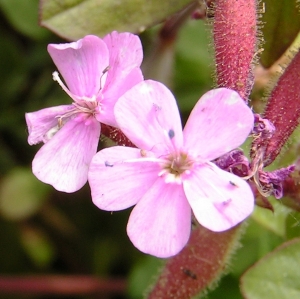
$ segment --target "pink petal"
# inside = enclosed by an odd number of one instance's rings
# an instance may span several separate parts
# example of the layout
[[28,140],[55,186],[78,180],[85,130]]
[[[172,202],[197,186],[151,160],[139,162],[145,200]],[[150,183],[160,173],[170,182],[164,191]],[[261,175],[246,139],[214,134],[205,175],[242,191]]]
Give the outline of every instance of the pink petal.
[[121,97],[116,104],[115,109],[115,114],[117,122],[120,128],[129,139],[138,147],[142,149],[149,150],[162,154],[170,151],[174,151],[174,147],[179,148],[182,144],[182,132],[181,121],[175,99],[171,92],[163,84],[151,80],[147,80],[136,85]]
[[[139,68],[142,62],[143,56],[143,51],[142,47],[141,42],[138,36],[130,33],[119,33],[115,31],[105,36],[103,40],[106,44],[109,51],[109,68],[107,78],[103,92],[105,94],[109,97],[119,98],[123,94],[124,90],[124,81],[128,75],[134,70],[132,69]],[[140,73],[139,81],[135,83],[137,83],[143,80],[142,74]],[[133,86],[134,85],[127,86],[127,90]]]
[[64,44],[48,44],[48,51],[53,60],[71,92],[78,96],[82,96],[91,97],[99,92],[101,84],[103,87],[104,81],[100,84],[101,78],[103,71],[109,66],[109,55],[106,43],[96,36],[89,35],[75,42]]
[[91,121],[87,126],[82,119],[80,114],[78,117],[70,120],[38,151],[33,161],[33,172],[39,180],[51,185],[57,190],[70,193],[78,190],[86,183],[89,165],[93,156],[96,152],[100,133],[100,124],[96,121]]
[[194,154],[208,160],[212,160],[224,154],[241,145],[245,140],[253,127],[254,117],[251,110],[240,97],[236,92],[225,88],[220,88],[207,92],[198,102],[191,113],[184,130],[185,147],[191,154],[194,150]]
[[170,184],[166,184],[162,178],[158,178],[155,183],[138,203],[133,210],[130,216],[127,228],[128,235],[134,245],[141,251],[158,257],[165,258],[175,255],[185,246],[189,238],[191,227],[191,210],[182,189],[182,185]]
[[51,134],[51,130],[55,128],[58,124],[58,119],[55,117],[62,115],[74,107],[71,105],[64,105],[43,109],[38,111],[25,114],[26,121],[28,128],[29,135],[28,138],[28,142],[30,145],[37,144],[41,142],[47,142],[51,136],[46,136]]
[[157,178],[160,170],[159,164],[155,161],[147,161],[141,158],[141,150],[134,148],[118,146],[115,147],[107,148],[97,153],[92,160],[89,171],[88,178],[91,190],[93,202],[99,208],[104,210],[113,211],[122,210],[136,204],[153,184]]
[[195,216],[200,224],[213,231],[223,231],[229,229],[242,221],[252,213],[254,206],[254,197],[251,189],[247,182],[239,177],[220,169],[211,163],[207,163],[195,170],[193,174],[184,182],[184,190]]
[[101,102],[101,106],[98,113],[95,115],[98,121],[103,123],[115,127],[119,127],[115,119],[114,110],[115,103],[116,103],[120,96],[124,94],[124,93],[135,85],[143,80],[142,72],[140,68],[135,68],[121,81],[123,82],[115,81],[116,85],[110,85],[118,88],[117,89],[113,88],[109,88],[103,92],[103,98]]

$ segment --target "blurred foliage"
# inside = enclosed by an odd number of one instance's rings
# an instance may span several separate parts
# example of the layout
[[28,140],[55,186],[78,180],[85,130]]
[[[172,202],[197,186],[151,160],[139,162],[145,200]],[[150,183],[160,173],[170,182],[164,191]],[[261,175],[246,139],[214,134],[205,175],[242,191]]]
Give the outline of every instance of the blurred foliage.
[[282,245],[274,251],[263,258],[245,273],[242,278],[242,291],[247,299],[257,299],[270,297],[276,299],[296,299],[300,297],[300,270],[299,266],[300,256],[300,238],[282,244]]
[[273,0],[265,0],[261,2],[262,22],[262,29],[264,40],[263,48],[264,50],[261,56],[261,62],[263,66],[267,68],[272,66],[274,62],[280,58],[293,42],[299,33],[300,27],[300,23],[299,10],[296,4],[298,0],[283,0],[274,2]]
[[37,7],[39,0],[22,1],[16,0],[0,0],[1,9],[2,9],[11,25],[18,31],[27,37],[31,38],[35,40],[40,40],[50,35],[49,31],[41,27],[37,26],[38,20]]
[[[25,274],[88,274],[100,277],[122,277],[129,280],[127,294],[122,296],[78,296],[78,298],[141,298],[141,294],[149,284],[153,283],[156,271],[162,264],[161,260],[144,255],[134,248],[126,234],[126,224],[130,211],[111,213],[98,210],[92,203],[88,186],[74,194],[59,193],[52,188],[41,183],[31,175],[31,162],[39,146],[30,147],[27,143],[27,135],[24,113],[56,105],[71,102],[58,85],[52,81],[52,72],[56,69],[46,50],[47,44],[63,42],[59,37],[38,26],[38,0],[0,0],[0,44],[1,101],[0,108],[0,275]],[[299,272],[299,241],[293,241],[284,247],[280,248],[266,258],[264,256],[284,242],[300,236],[299,222],[300,215],[277,202],[275,213],[257,208],[241,241],[243,245],[232,261],[231,273],[222,280],[218,288],[206,297],[212,299],[223,298],[242,299],[239,289],[239,278],[249,267],[262,258],[243,278],[250,277],[247,286],[252,289],[257,289],[257,283],[271,281],[279,283],[273,276],[275,269],[282,265],[288,275],[282,278],[282,286],[287,286],[291,278],[297,285],[300,281]],[[173,56],[172,88],[177,98],[184,122],[194,105],[203,93],[213,86],[213,53],[209,27],[203,20],[188,20],[180,29],[172,49]],[[290,44],[299,30],[299,18],[291,7],[294,1],[290,0],[272,2],[268,0],[266,4],[266,13],[262,20],[267,23],[264,30],[266,45],[262,60],[265,65],[270,66]],[[156,23],[190,1],[176,1],[176,5],[169,10],[169,5],[175,1],[152,1],[156,4],[150,18],[141,23],[145,15],[149,15],[147,10],[131,23],[131,15],[123,15],[129,23],[124,23],[124,27],[117,27],[115,21],[123,22],[121,11],[111,9],[102,14],[99,10],[86,11],[97,16],[97,26],[101,28],[103,19],[111,21],[108,27],[103,27],[103,31],[93,31],[88,24],[80,31],[74,30],[72,37],[56,29],[60,36],[76,38],[87,33],[98,33],[102,35],[113,29],[135,31],[141,27]],[[146,55],[150,52],[158,30],[146,30],[142,36]],[[73,21],[77,16],[75,10],[63,10],[67,15],[65,20],[72,30],[78,23]],[[72,0],[67,2],[76,9],[87,8],[83,5],[96,5],[99,1],[76,1]],[[43,5],[56,5],[55,10],[59,8],[60,1],[43,0]],[[53,18],[49,14],[43,17],[51,29]],[[292,149],[299,148],[298,143],[299,138],[294,138],[290,144]],[[253,104],[262,100],[260,96],[253,100]],[[258,293],[255,298],[268,298]],[[279,258],[284,260],[281,264],[276,263]],[[17,295],[6,298],[24,298]],[[261,279],[254,283],[253,276]],[[38,298],[35,296],[26,296],[26,298]],[[106,0],[106,5],[114,2]],[[131,4],[139,1],[126,1]],[[80,17],[90,18],[88,14]],[[298,268],[295,268],[297,256]],[[50,296],[38,296],[46,299]],[[157,7],[161,13],[157,15]],[[287,263],[285,257],[290,257]],[[119,17],[115,18],[114,11]]]
[[[93,34],[103,36],[114,30],[120,31],[128,31],[137,33],[142,32],[148,27],[152,26],[160,22],[170,15],[178,11],[192,1],[190,0],[162,1],[160,0],[145,1],[141,0],[125,0],[121,1],[113,0],[65,0],[61,1],[41,0],[41,21],[42,25],[52,30],[62,37],[71,40],[78,39],[88,34]],[[101,19],[99,23],[99,15]]]
[[201,21],[189,20],[179,33],[178,39],[176,45],[174,81],[174,92],[178,101],[179,108],[185,119],[187,119],[189,113],[202,95],[213,87],[213,80],[212,76],[214,67],[213,66],[213,49],[210,38],[209,25]]
[[14,220],[18,221],[29,217],[36,213],[43,204],[47,197],[47,194],[49,190],[49,186],[37,181],[32,172],[28,169],[24,169],[14,168],[11,172],[6,175],[3,179],[0,185],[0,210],[3,217],[10,220]]

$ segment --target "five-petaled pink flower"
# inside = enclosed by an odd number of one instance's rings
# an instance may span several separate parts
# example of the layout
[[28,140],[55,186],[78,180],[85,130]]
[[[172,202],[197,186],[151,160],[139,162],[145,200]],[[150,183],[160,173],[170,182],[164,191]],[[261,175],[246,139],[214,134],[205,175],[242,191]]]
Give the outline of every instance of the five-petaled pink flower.
[[230,151],[243,143],[252,129],[254,120],[253,114],[236,92],[223,88],[209,91],[198,101],[189,118],[183,132],[176,102],[170,91],[160,83],[152,81],[143,81],[131,89],[120,98],[115,107],[115,117],[120,128],[138,148],[116,146],[102,150],[95,155],[90,165],[89,180],[94,204],[101,209],[111,211],[121,210],[135,205],[131,213],[127,227],[128,236],[136,247],[146,253],[161,257],[167,257],[177,254],[187,243],[191,229],[191,209],[200,224],[213,231],[224,231],[243,221],[252,211],[254,206],[254,196],[247,182],[231,173],[221,170],[211,161]]
[[92,157],[96,153],[100,135],[100,122],[112,126],[117,126],[113,111],[114,105],[121,95],[143,79],[140,67],[142,60],[142,48],[139,38],[133,34],[113,32],[102,39],[95,36],[89,35],[76,42],[61,44],[51,44],[47,47],[49,53],[66,83],[67,88],[61,80],[57,72],[53,72],[53,77],[74,102],[70,105],[65,105],[43,109],[39,111],[25,114],[29,132],[28,140],[29,144],[45,143],[35,156],[32,166],[34,174],[42,181],[51,185],[59,191],[72,192],[77,191],[86,183],[88,170]]

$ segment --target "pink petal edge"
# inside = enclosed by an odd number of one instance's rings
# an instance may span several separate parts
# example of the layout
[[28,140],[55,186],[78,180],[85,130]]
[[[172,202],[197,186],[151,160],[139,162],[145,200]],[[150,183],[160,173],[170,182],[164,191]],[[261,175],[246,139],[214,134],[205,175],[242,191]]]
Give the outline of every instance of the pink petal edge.
[[58,119],[55,117],[62,115],[68,111],[68,110],[73,109],[73,105],[62,105],[54,107],[42,109],[34,112],[25,113],[25,117],[28,129],[29,134],[28,138],[28,142],[30,145],[37,144],[41,142],[47,142],[50,136],[47,137],[47,134],[51,136],[51,130],[55,128],[58,124]]
[[115,117],[114,111],[114,107],[121,95],[122,95],[127,91],[140,82],[143,81],[143,77],[142,72],[140,68],[134,68],[122,81],[118,86],[114,85],[118,89],[112,88],[107,90],[103,92],[103,98],[101,102],[101,106],[98,113],[95,116],[97,120],[103,123],[114,127],[118,127]]
[[90,185],[93,203],[99,208],[103,210],[114,211],[122,210],[136,204],[153,184],[157,178],[160,168],[156,161],[146,161],[141,158],[141,150],[134,148],[118,146],[104,149],[97,153],[93,158],[89,169],[88,180]]
[[[76,117],[75,119],[69,120],[37,153],[32,163],[33,172],[37,178],[43,182],[52,185],[56,190],[70,193],[78,190],[86,183],[89,165],[93,156],[96,152],[100,134],[100,124],[94,120],[87,125],[82,121],[77,121]],[[79,115],[78,119],[81,119]]]
[[223,171],[211,163],[208,163],[195,170],[188,179],[184,181],[184,190],[196,218],[200,224],[209,229],[217,232],[229,229],[246,219],[252,212],[254,208],[254,197],[251,189],[246,181],[231,173]]
[[174,150],[174,145],[177,149],[181,147],[183,138],[182,132],[181,121],[175,98],[169,90],[162,84],[158,82],[150,80],[146,80],[136,85],[123,95],[118,101],[115,106],[115,117],[120,128],[127,137],[139,148],[152,151],[161,154]]
[[109,53],[106,45],[98,36],[89,35],[75,42],[64,44],[48,44],[48,51],[69,89],[74,95],[81,97],[91,97],[97,95],[100,89],[100,83],[103,87],[104,83],[101,79],[103,72],[109,65]]
[[105,93],[110,91],[110,94],[114,93],[117,98],[121,96],[122,92],[119,92],[120,86],[122,86],[125,79],[132,70],[140,67],[143,59],[143,51],[141,42],[138,36],[127,32],[123,33],[119,33],[115,31],[105,36],[102,40],[106,43],[109,53],[109,67],[108,74],[105,86],[103,92]]
[[241,145],[246,139],[253,128],[254,118],[252,111],[245,103],[243,99],[234,91],[224,88],[219,88],[208,92],[201,97],[192,111],[184,129],[184,143],[187,150],[194,155],[210,161],[217,158]]
[[183,192],[182,185],[165,184],[164,178],[158,178],[153,186],[147,192],[134,208],[130,216],[127,227],[127,233],[134,246],[143,252],[149,254],[162,258],[167,258],[176,255],[186,244],[189,238],[191,229],[191,209]]

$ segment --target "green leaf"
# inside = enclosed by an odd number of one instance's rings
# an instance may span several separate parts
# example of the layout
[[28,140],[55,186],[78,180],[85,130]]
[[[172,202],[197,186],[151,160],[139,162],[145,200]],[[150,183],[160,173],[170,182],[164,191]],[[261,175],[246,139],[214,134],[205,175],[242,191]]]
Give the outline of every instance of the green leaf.
[[296,299],[300,298],[300,269],[299,265],[300,257],[300,238],[296,238],[291,241],[284,243],[271,253],[264,257],[246,272],[241,279],[241,289],[245,299],[260,299],[264,298],[281,299]]
[[265,11],[262,15],[263,26],[262,30],[265,42],[263,45],[264,50],[261,56],[261,62],[263,66],[267,68],[271,66],[275,61],[279,59],[282,55],[294,41],[300,30],[300,16],[299,11],[296,5],[297,0],[282,0],[278,1],[270,0],[264,0],[265,6]]
[[2,216],[8,219],[13,220],[21,220],[31,216],[33,214],[39,209],[44,202],[47,194],[49,190],[49,186],[42,183],[35,178],[31,171],[27,169],[15,168],[11,173],[4,178],[1,184],[0,189],[0,209]]
[[128,291],[130,298],[135,299],[140,299],[142,293],[146,290],[150,283],[154,283],[154,279],[157,274],[158,269],[162,268],[163,264],[163,260],[150,256],[143,256],[136,264],[133,268],[130,274],[128,284]]
[[300,237],[300,228],[299,230],[300,222],[300,213],[295,211],[292,211],[288,216],[286,219],[286,224],[285,222],[286,230],[286,238],[290,240],[291,239],[298,237]]
[[49,32],[43,28],[39,27],[38,20],[38,0],[0,0],[0,7],[11,24],[17,30],[22,34],[34,39],[40,39],[48,36]]
[[99,36],[103,36],[112,31],[116,30],[120,32],[124,31],[135,32],[142,32],[148,27],[160,22],[170,15],[171,15],[185,7],[192,0],[174,0],[170,1],[154,0],[149,1],[141,0],[63,0],[59,1],[45,0],[40,0],[40,8],[41,24],[61,36],[71,40],[79,39],[88,34],[94,34]]
[[242,237],[241,242],[243,246],[239,249],[234,257],[234,260],[230,268],[232,275],[238,278],[251,266],[260,259],[264,257],[268,253],[275,249],[275,248],[283,243],[284,239],[272,231],[256,222],[250,218],[248,221],[249,225],[244,236]]
[[286,219],[291,212],[291,211],[292,210],[285,206],[279,201],[274,199],[275,198],[270,198],[270,201],[274,208],[274,213],[273,213],[269,210],[263,208],[257,207],[255,209],[251,216],[256,222],[260,224],[267,229],[273,232],[279,236],[284,237],[285,235],[285,223]]

